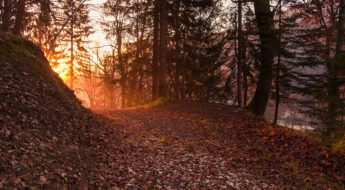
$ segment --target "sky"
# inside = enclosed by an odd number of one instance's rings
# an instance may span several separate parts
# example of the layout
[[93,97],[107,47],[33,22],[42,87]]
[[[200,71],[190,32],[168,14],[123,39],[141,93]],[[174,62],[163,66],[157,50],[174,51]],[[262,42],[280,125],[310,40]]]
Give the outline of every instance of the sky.
[[109,43],[106,39],[106,35],[105,34],[102,30],[100,23],[103,19],[102,20],[103,16],[101,10],[101,6],[107,1],[105,0],[90,0],[89,2],[92,6],[90,13],[90,18],[92,23],[91,23],[95,32],[95,33],[90,36],[91,44],[90,43],[90,48],[97,46],[102,46],[109,45]]

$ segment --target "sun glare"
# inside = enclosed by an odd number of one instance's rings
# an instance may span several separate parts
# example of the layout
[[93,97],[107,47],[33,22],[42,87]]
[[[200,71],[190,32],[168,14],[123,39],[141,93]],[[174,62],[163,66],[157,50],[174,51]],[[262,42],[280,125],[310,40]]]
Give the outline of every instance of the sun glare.
[[56,66],[52,66],[52,68],[60,77],[64,82],[67,82],[69,79],[69,66],[66,62],[62,61],[60,62]]
[[126,53],[127,49],[126,47],[122,47],[121,50],[122,53]]

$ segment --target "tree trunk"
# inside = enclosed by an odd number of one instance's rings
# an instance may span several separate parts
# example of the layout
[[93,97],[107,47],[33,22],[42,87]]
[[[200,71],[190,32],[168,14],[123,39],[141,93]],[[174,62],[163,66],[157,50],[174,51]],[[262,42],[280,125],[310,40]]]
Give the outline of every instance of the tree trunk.
[[142,63],[141,63],[140,59],[140,34],[140,30],[139,26],[140,22],[139,15],[139,6],[140,5],[136,4],[136,11],[137,13],[136,18],[135,31],[136,39],[136,43],[135,60],[136,60],[134,65],[133,66],[133,88],[132,86],[133,94],[132,92],[133,100],[133,105],[136,106],[138,105],[139,99],[139,66],[140,68]]
[[13,30],[13,34],[19,36],[20,36],[23,29],[24,22],[25,10],[25,0],[19,0],[17,4],[17,11],[16,15],[15,24]]
[[275,125],[276,126],[278,122],[279,112],[280,96],[280,67],[281,57],[279,54],[278,58],[276,78],[276,90],[275,105],[275,109],[273,125]]
[[4,4],[2,16],[2,20],[1,31],[4,32],[9,32],[10,28],[10,24],[11,10],[11,0],[4,0]]
[[247,71],[247,68],[244,64],[243,71],[243,77],[244,81],[243,82],[243,89],[244,93],[243,98],[243,104],[246,108],[247,104],[248,98],[248,77],[247,73],[250,71]]
[[153,57],[152,76],[152,101],[156,101],[158,99],[159,93],[159,85],[158,81],[159,77],[159,25],[160,5],[160,0],[155,0],[154,5],[154,30],[153,49]]
[[182,73],[183,64],[184,64],[181,60],[181,37],[180,18],[180,1],[178,1],[176,7],[176,13],[175,33],[175,37],[174,35],[175,41],[175,49],[176,55],[175,59],[176,63],[175,68],[175,98],[178,99],[182,99],[182,93],[181,93],[183,88]]
[[71,24],[70,33],[71,33],[70,40],[70,71],[70,87],[73,91],[74,85],[74,7],[73,0],[72,2],[71,21],[70,26]]
[[342,52],[342,48],[344,44],[345,38],[344,33],[345,35],[345,0],[340,0],[339,5],[339,12],[338,29],[337,27],[338,33],[337,37],[336,52],[336,57],[340,56],[340,55],[343,51]]
[[120,69],[121,81],[121,95],[122,93],[121,101],[121,105],[122,109],[125,109],[126,107],[126,82],[127,78],[126,77],[125,66],[123,62],[122,53],[122,35],[121,26],[117,26],[117,46],[118,60]]
[[273,75],[272,71],[274,62],[276,43],[276,39],[274,31],[274,26],[273,15],[270,9],[270,0],[255,0],[254,3],[255,12],[257,25],[259,30],[260,42],[261,42],[260,47],[260,67],[259,72],[260,70],[259,78],[254,96],[250,106],[250,110],[255,114],[260,116],[264,115],[269,98],[271,87]]
[[339,0],[339,18],[337,28],[337,32],[335,61],[329,64],[329,73],[328,96],[329,94],[328,103],[328,113],[326,134],[326,140],[329,142],[334,142],[339,137],[341,137],[341,134],[336,134],[338,131],[338,125],[337,120],[339,115],[338,112],[340,108],[341,101],[339,88],[340,86],[338,78],[338,70],[339,70],[338,66],[339,59],[342,55],[344,53],[342,49],[344,44],[345,26],[345,0]]
[[240,0],[238,0],[238,29],[237,27],[238,37],[237,41],[238,43],[237,64],[237,95],[238,105],[239,107],[243,107],[243,92],[242,94],[243,87],[242,83],[243,65],[243,42],[242,23],[242,1]]
[[328,101],[328,111],[327,124],[326,122],[327,127],[325,133],[326,131],[326,141],[330,142],[334,142],[335,139],[336,141],[337,125],[338,127],[337,119],[339,106],[340,100],[339,96],[340,97],[338,81],[336,76],[334,76],[335,71],[331,72],[333,71],[329,72],[334,74],[329,76],[328,93],[329,94]]
[[278,58],[277,62],[276,79],[276,83],[275,102],[275,109],[273,125],[277,126],[279,114],[280,94],[280,73],[281,57],[282,47],[281,47],[282,29],[282,6],[281,8],[282,4],[280,0],[279,9],[279,16],[278,25],[279,29],[278,40]]
[[[186,63],[184,55],[181,51],[180,53],[180,57],[182,64],[180,65],[181,81],[180,91],[181,93],[181,99],[185,99],[187,98],[186,94],[187,84],[187,66],[187,61]],[[181,36],[180,38],[184,40],[181,40],[181,44],[185,44],[186,34],[187,31],[185,31],[181,30]]]
[[[247,106],[248,96],[248,77],[250,70],[250,66],[247,66],[245,61],[246,59],[246,47],[244,47],[243,60],[244,60],[243,65],[243,77],[244,81],[243,79],[244,96],[243,100],[245,108]],[[248,41],[248,36],[246,33],[246,41]]]
[[167,22],[167,0],[161,0],[160,17],[160,60],[159,79],[159,96],[162,97],[167,97],[167,81],[166,77],[167,69],[167,37],[168,33]]

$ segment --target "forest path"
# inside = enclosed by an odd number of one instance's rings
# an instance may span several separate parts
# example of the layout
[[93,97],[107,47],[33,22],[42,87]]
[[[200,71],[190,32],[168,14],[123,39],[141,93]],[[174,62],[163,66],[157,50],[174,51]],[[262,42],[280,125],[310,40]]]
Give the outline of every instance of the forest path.
[[[265,123],[251,116],[237,112],[233,107],[214,104],[192,103],[185,104],[181,103],[168,104],[154,108],[108,112],[101,112],[100,120],[104,115],[104,128],[98,136],[103,140],[103,145],[97,147],[98,154],[96,163],[95,180],[96,186],[113,187],[129,189],[275,189],[290,188],[294,189],[298,186],[308,187],[309,181],[304,181],[308,176],[313,179],[304,167],[299,166],[297,162],[289,158],[283,158],[280,152],[268,153],[274,148],[265,146],[267,130],[258,126]],[[314,182],[320,185],[320,177],[309,183],[312,187]]]
[[[237,150],[241,148],[236,146],[241,140],[239,134],[233,134],[222,139],[222,134],[212,127],[217,124],[217,120],[228,129],[240,122],[239,114],[226,115],[229,111],[233,112],[232,107],[227,110],[222,106],[212,108],[207,105],[202,106],[198,104],[192,105],[186,109],[183,105],[173,104],[167,108],[139,110],[131,110],[112,112],[105,112],[101,114],[110,119],[107,123],[108,128],[103,133],[106,147],[99,147],[99,149],[105,148],[106,154],[101,155],[101,160],[98,167],[99,171],[104,174],[99,178],[107,183],[102,185],[137,189],[146,187],[161,188],[167,189],[171,188],[198,189],[202,188],[211,189],[225,189],[238,188],[243,189],[254,188],[267,188],[267,185],[254,179],[252,175],[248,173],[246,168],[236,164],[236,160],[240,160],[244,159]],[[213,114],[208,112],[213,109]],[[224,142],[227,138],[228,143]],[[222,114],[225,118],[221,118]]]

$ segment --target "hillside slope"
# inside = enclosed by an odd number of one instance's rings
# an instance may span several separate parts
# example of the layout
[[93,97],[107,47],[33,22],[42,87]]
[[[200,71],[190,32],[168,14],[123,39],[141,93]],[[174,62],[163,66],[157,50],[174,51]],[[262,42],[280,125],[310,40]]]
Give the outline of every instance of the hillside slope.
[[30,42],[10,36],[0,36],[0,189],[5,188],[17,187],[22,188],[28,186],[34,189],[54,187],[59,189],[63,186],[82,186],[88,176],[84,175],[90,167],[88,162],[90,155],[85,149],[88,145],[87,128],[92,127],[95,123],[90,112],[83,108],[80,103],[55,72],[51,70],[48,62],[40,49]]

